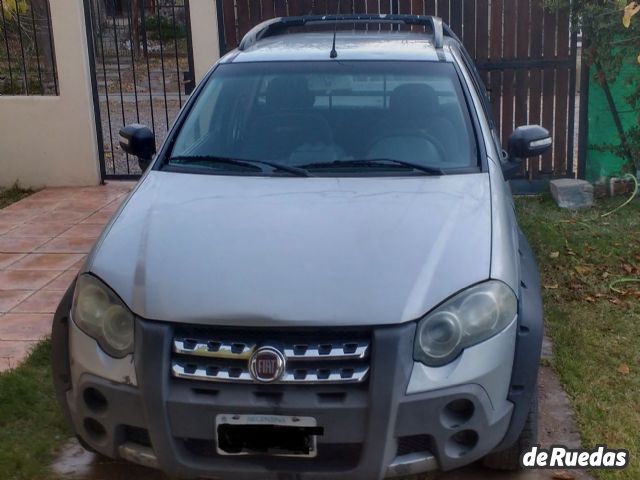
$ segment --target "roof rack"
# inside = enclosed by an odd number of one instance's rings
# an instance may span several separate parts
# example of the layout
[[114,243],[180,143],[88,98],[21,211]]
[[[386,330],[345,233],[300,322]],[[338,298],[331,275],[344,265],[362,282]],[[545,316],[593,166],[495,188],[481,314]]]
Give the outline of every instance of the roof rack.
[[316,15],[281,17],[270,19],[259,24],[246,33],[239,45],[238,50],[245,50],[261,39],[278,35],[291,28],[323,24],[354,23],[390,23],[410,25],[428,26],[432,27],[435,49],[443,49],[445,34],[455,39],[455,36],[448,26],[444,26],[441,18],[432,16],[391,14],[339,14],[337,15]]

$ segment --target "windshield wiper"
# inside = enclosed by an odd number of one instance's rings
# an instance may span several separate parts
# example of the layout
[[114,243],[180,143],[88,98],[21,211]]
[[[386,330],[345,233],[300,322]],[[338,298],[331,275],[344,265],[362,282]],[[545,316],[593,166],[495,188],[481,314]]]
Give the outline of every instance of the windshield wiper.
[[339,167],[362,166],[380,166],[386,164],[402,166],[430,175],[444,175],[443,170],[439,168],[423,165],[417,163],[388,158],[377,158],[375,159],[365,159],[343,160],[338,160],[330,162],[320,162],[301,165],[302,168],[326,168]]
[[225,157],[201,155],[196,156],[177,156],[169,158],[169,162],[174,162],[180,165],[187,165],[190,163],[219,163],[238,166],[251,167],[258,167],[264,173],[264,169],[260,168],[261,165],[269,166],[276,170],[281,170],[297,176],[306,177],[313,176],[303,168],[280,164],[276,162],[247,159],[238,159]]

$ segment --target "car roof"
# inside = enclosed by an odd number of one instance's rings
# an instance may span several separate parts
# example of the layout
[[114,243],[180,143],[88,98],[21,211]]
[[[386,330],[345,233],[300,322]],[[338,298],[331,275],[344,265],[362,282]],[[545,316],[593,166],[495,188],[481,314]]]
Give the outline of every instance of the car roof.
[[[432,35],[415,32],[393,31],[344,31],[339,30],[336,35],[336,50],[338,54],[337,60],[390,60],[453,61],[449,50],[452,39],[446,38],[444,47],[440,52],[435,48]],[[309,61],[330,60],[330,54],[333,38],[333,31],[323,31],[321,32],[289,33],[269,37],[259,40],[244,50],[235,50],[224,57],[220,62],[227,63],[273,61]]]

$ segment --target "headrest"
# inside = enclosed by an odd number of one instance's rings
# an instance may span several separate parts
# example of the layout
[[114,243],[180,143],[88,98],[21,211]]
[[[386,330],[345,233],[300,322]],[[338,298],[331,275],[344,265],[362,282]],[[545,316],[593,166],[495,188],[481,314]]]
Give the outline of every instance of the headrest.
[[389,100],[389,110],[406,115],[422,115],[435,112],[439,109],[439,103],[438,96],[433,88],[425,84],[419,83],[412,83],[402,85],[396,88],[391,92]]
[[266,103],[269,109],[276,111],[281,110],[292,110],[303,109],[312,107],[315,101],[315,97],[309,89],[306,78],[299,76],[280,76],[272,79],[269,83],[266,90]]

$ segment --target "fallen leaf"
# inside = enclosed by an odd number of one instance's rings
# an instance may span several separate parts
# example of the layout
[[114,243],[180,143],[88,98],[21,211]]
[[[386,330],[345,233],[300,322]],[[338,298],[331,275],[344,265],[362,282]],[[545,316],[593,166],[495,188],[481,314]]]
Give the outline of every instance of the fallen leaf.
[[618,368],[617,370],[620,374],[625,375],[629,375],[630,371],[630,367],[626,364],[621,364]]
[[556,251],[555,252],[551,252],[549,255],[549,257],[554,259],[559,257],[560,253],[561,252]]
[[581,266],[579,265],[574,267],[577,273],[582,274],[580,275],[585,275],[591,272],[591,268],[585,266]]
[[629,264],[623,264],[623,268],[628,274],[632,274],[634,270],[634,268]]
[[596,302],[594,301],[596,300],[592,297],[590,296],[586,296],[588,297],[585,297],[585,301],[592,303]]
[[637,2],[633,1],[625,7],[624,11],[623,20],[623,24],[625,28],[629,28],[631,23],[631,18],[640,11],[640,6]]
[[544,288],[548,290],[555,290],[559,288],[559,286],[558,284],[555,284],[551,285],[544,285]]

